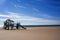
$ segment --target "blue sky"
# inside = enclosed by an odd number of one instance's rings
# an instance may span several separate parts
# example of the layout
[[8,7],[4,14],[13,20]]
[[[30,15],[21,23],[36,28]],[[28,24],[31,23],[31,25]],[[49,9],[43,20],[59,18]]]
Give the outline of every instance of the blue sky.
[[15,21],[15,22],[19,22],[23,25],[51,25],[56,24],[54,25],[59,24],[60,24],[60,0],[0,0],[0,20],[1,24],[0,22],[1,26],[5,20],[9,18]]

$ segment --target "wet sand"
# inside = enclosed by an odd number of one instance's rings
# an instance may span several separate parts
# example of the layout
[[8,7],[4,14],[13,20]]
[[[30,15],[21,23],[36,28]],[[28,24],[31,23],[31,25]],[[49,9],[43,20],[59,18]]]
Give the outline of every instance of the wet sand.
[[0,29],[0,40],[60,40],[60,27],[39,27],[35,28],[37,27],[33,28],[32,27],[30,28],[25,29],[27,30],[22,29],[16,30],[5,30],[1,28]]

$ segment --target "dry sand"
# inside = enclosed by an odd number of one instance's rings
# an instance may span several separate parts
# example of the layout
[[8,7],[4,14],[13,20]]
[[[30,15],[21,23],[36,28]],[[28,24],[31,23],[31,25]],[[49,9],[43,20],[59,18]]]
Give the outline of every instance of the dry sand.
[[60,40],[60,27],[40,27],[36,28],[27,28],[27,30],[22,29],[21,31],[21,29],[17,30],[5,30],[0,28],[0,40]]

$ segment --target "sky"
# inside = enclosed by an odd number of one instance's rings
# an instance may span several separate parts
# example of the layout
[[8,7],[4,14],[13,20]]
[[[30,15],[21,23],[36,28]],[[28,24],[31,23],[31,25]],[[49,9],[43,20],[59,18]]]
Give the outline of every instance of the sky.
[[0,0],[0,25],[3,25],[3,23],[6,19],[10,18],[10,19],[15,21],[15,23],[20,22],[22,26],[23,25],[60,25],[60,0]]

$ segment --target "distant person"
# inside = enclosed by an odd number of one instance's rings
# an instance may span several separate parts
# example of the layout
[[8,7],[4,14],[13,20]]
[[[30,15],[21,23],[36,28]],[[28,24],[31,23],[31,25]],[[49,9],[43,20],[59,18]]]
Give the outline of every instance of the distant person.
[[16,25],[16,29],[19,29],[20,23],[17,23]]
[[18,24],[17,22],[16,27],[18,30],[20,26],[21,27],[24,29],[27,29],[21,25],[20,24],[19,22]]

